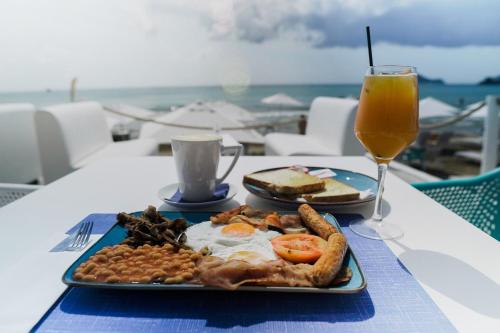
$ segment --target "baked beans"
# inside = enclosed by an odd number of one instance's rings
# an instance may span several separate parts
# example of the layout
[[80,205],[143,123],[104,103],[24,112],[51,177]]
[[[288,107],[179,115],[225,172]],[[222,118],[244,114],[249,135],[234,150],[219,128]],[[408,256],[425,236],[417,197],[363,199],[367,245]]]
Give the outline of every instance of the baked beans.
[[160,283],[173,284],[189,282],[195,284],[199,271],[196,267],[196,263],[202,256],[201,254],[190,250],[180,249],[176,252],[173,246],[169,244],[158,246],[145,245],[135,248],[122,244],[101,249],[78,267],[74,273],[73,279],[88,282],[127,283]]

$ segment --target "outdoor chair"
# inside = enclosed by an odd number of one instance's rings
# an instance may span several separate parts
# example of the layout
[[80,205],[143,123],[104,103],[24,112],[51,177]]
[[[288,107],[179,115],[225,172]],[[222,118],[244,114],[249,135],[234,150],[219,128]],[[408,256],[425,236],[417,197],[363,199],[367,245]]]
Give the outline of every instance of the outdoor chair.
[[38,189],[44,186],[36,185],[14,184],[4,183],[0,183],[0,208]]
[[418,165],[421,169],[425,170],[425,155],[424,157],[426,147],[431,136],[431,133],[428,131],[421,131],[418,135],[416,140],[402,152],[400,159],[410,165]]
[[152,138],[126,141],[114,143],[106,121],[105,113],[101,105],[95,102],[80,102],[46,107],[35,113],[35,122],[41,160],[42,171],[45,184],[53,181],[77,169],[81,168],[101,159],[112,157],[128,157],[153,155],[157,153],[158,147],[157,142]]
[[266,155],[283,155],[285,156],[296,155],[363,155],[365,151],[356,138],[353,132],[355,116],[358,104],[357,100],[343,98],[319,97],[312,102],[309,114],[305,135],[282,133],[272,133],[265,136],[265,149]]
[[15,103],[11,104],[0,104],[0,183],[18,183],[22,184],[33,183],[38,183],[41,179],[41,169],[35,130],[34,119],[35,108],[32,104],[24,103]]
[[413,184],[413,186],[444,206],[457,214],[496,239],[500,241],[500,168],[479,176],[466,179],[448,180]]

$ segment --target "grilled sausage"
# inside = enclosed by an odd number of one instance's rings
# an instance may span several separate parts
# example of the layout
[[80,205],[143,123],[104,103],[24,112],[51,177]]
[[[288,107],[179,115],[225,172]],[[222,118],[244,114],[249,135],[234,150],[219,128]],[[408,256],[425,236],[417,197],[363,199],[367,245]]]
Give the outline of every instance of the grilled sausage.
[[340,270],[342,266],[343,261],[347,248],[347,242],[345,237],[339,233],[334,233],[329,236],[328,240],[327,247],[322,255],[313,266],[312,273],[312,281],[315,286],[320,287],[328,286],[333,280]]
[[298,209],[301,218],[305,225],[313,231],[319,236],[327,241],[331,234],[338,233],[337,229],[323,218],[320,214],[315,211],[312,207],[307,204],[302,204]]

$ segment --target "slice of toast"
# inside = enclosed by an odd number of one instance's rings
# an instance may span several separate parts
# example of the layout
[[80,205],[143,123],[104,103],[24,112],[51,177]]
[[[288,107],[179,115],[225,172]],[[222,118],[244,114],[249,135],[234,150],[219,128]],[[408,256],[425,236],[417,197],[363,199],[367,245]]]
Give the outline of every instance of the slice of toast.
[[311,202],[337,202],[355,200],[359,199],[360,195],[360,192],[354,188],[341,182],[331,178],[326,178],[328,179],[324,179],[325,183],[325,189],[321,191],[314,193],[305,194],[302,196],[306,201]]
[[280,169],[269,171],[255,173],[244,176],[244,182],[263,188],[273,193],[284,195],[290,195],[307,193],[320,191],[325,188],[325,182],[318,177],[309,175],[303,172],[284,168],[286,169]]

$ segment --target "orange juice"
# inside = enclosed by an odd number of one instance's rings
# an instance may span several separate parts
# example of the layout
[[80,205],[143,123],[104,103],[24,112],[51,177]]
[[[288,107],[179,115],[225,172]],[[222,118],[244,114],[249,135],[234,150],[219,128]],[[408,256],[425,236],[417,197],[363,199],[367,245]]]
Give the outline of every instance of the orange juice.
[[410,144],[415,140],[418,132],[418,88],[417,77],[415,73],[391,75],[380,74],[374,75],[368,74],[365,78],[361,93],[355,124],[355,134],[364,147],[370,152],[378,163],[388,163]]

